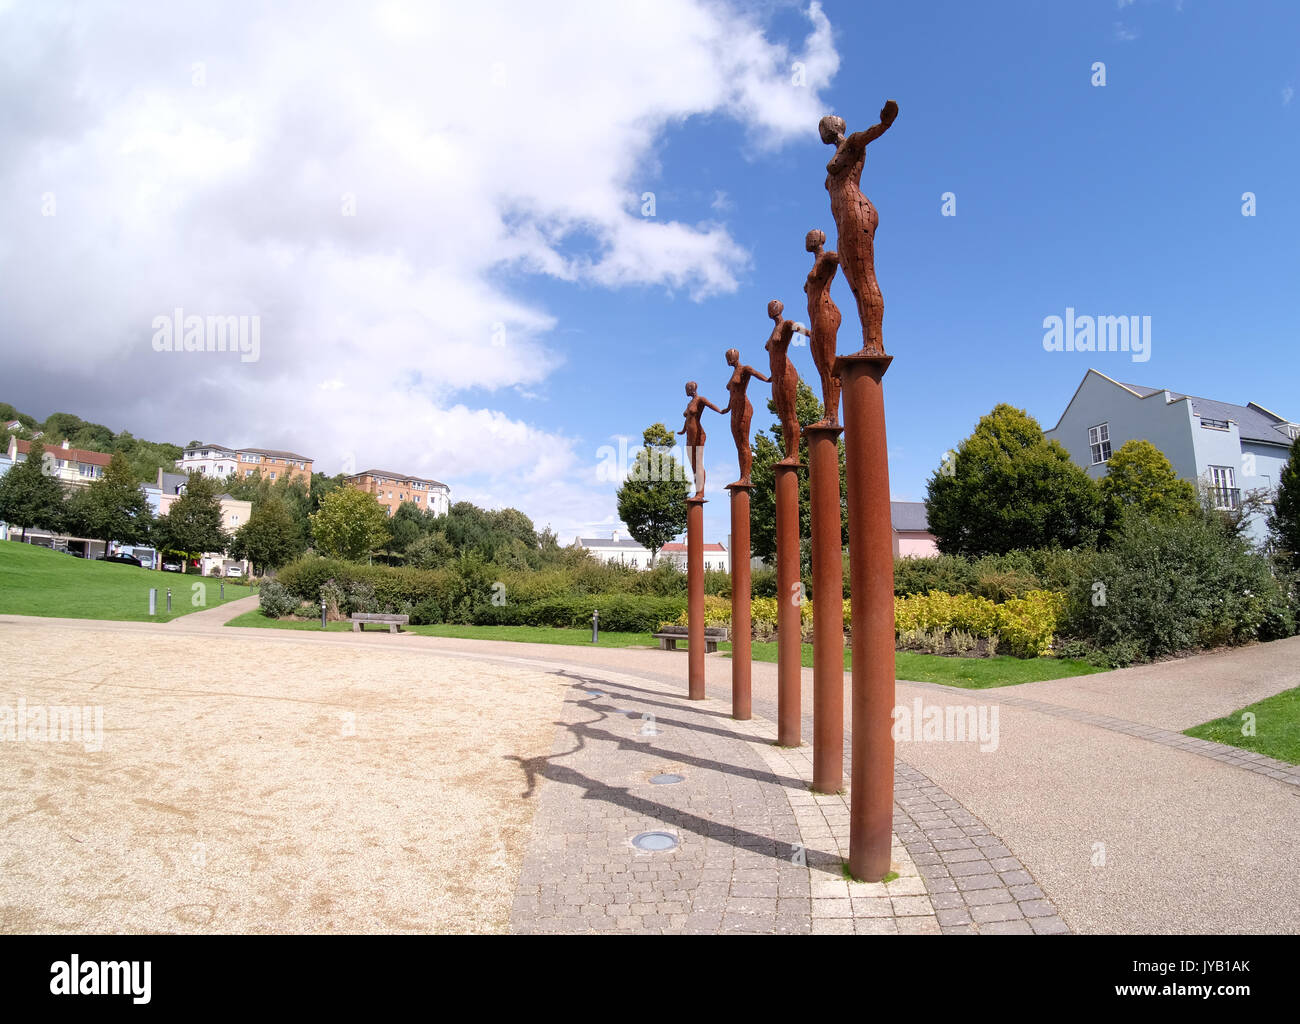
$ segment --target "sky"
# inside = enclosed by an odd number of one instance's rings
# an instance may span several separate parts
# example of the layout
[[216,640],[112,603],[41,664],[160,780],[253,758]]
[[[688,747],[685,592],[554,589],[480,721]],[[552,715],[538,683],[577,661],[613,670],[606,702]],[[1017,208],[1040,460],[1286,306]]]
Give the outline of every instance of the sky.
[[[1297,296],[1300,291],[1300,6],[1286,0],[1099,0],[871,3],[853,2],[328,3],[0,3],[0,398],[41,419],[59,410],[154,440],[292,449],[327,474],[377,467],[441,480],[458,500],[518,508],[565,539],[620,531],[609,465],[655,421],[681,429],[687,379],[718,406],[726,405],[726,348],[766,373],[767,301],[781,298],[791,319],[805,320],[806,231],[820,226],[834,247],[818,118],[836,112],[853,132],[871,126],[887,98],[900,104],[897,122],[869,148],[861,187],[880,212],[875,253],[891,367],[884,381],[893,499],[923,500],[928,476],[992,406],[1008,401],[1052,428],[1090,365],[1116,379],[1300,416]],[[1151,317],[1149,353],[1048,351],[1045,319],[1075,315]],[[169,351],[165,327],[180,316],[257,318],[243,352]],[[708,412],[706,540],[727,540],[725,484],[738,473],[727,418]],[[839,351],[862,346],[853,297],[841,275],[831,290],[843,314]],[[764,384],[752,383],[755,431],[771,426]],[[791,349],[801,376],[818,387],[808,347]]]

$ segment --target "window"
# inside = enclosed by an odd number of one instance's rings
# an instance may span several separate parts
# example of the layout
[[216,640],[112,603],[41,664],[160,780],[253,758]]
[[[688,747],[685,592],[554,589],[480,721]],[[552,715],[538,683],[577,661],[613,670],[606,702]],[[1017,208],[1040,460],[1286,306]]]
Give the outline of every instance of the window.
[[1202,417],[1200,422],[1203,428],[1210,429],[1222,430],[1226,431],[1230,429],[1230,424],[1228,420],[1224,419],[1214,419]]
[[1233,467],[1217,466],[1208,467],[1211,480],[1211,493],[1215,509],[1234,509],[1238,507],[1239,491],[1235,486],[1235,473]]
[[630,566],[634,568],[638,567],[638,562],[637,558],[632,558],[630,562]]
[[1089,443],[1091,451],[1092,465],[1100,464],[1108,461],[1111,456],[1111,446],[1109,437],[1108,422],[1089,428]]
[[273,482],[276,478],[276,474],[274,471],[270,473],[270,478]]
[[706,561],[704,566],[706,571],[712,569],[712,561]]

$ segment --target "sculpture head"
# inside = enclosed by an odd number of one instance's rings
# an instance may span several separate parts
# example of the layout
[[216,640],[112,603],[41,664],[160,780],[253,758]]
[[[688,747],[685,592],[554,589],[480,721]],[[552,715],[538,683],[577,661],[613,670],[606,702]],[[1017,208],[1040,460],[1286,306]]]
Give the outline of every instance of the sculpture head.
[[779,321],[782,316],[784,308],[783,303],[779,300],[771,300],[768,305],[768,316],[774,321]]
[[825,144],[837,144],[843,140],[846,129],[846,123],[843,118],[835,115],[827,115],[820,120],[818,127],[820,137]]
[[726,362],[730,365],[734,367],[739,364],[739,353],[737,349],[731,348],[726,351],[725,356]]
[[685,386],[685,390],[687,395],[692,398],[696,397],[697,387],[697,382],[693,381],[688,381]]
[[805,245],[806,251],[819,254],[826,240],[825,233],[820,229],[812,229],[806,234]]

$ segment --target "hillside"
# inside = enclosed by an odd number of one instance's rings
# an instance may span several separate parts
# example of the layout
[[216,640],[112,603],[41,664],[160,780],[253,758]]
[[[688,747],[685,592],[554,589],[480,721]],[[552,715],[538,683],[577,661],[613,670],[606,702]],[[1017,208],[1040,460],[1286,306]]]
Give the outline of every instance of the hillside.
[[[72,447],[109,454],[123,453],[140,482],[156,481],[159,467],[174,472],[176,462],[182,455],[182,447],[166,442],[154,442],[138,438],[127,431],[115,432],[103,425],[85,421],[74,414],[55,412],[42,422],[18,410],[8,402],[0,402],[0,450],[7,450],[11,433],[23,440],[30,440],[37,431],[44,432],[40,439],[47,445],[57,445],[66,439]],[[6,425],[16,420],[23,426],[11,431]]]

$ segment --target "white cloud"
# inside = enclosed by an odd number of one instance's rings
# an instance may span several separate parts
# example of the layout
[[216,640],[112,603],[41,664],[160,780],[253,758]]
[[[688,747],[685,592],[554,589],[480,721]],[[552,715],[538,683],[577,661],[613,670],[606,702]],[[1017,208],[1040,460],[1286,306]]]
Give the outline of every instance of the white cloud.
[[[595,488],[563,422],[535,427],[489,407],[493,393],[545,394],[545,379],[564,358],[551,313],[503,284],[503,269],[601,287],[658,286],[702,298],[734,290],[749,257],[723,224],[642,218],[631,200],[653,184],[655,144],[667,129],[696,114],[739,120],[755,153],[811,132],[823,108],[818,96],[839,67],[829,22],[817,2],[808,6],[809,34],[796,49],[770,39],[748,14],[701,0],[543,4],[384,3],[323,9],[314,3],[227,3],[204,10],[165,3],[47,5],[36,0],[0,11],[0,192],[7,196],[0,233],[0,331],[9,377],[80,412],[78,387],[113,411],[112,423],[145,436],[188,440],[191,434],[305,451],[334,473],[344,457],[466,484],[456,494],[522,506],[540,520],[586,522],[609,492]],[[151,319],[181,306],[187,313],[261,315],[261,359],[246,364],[219,354],[157,354],[149,346]],[[55,216],[40,215],[47,194],[57,203]]]
[[1126,25],[1125,23],[1118,21],[1114,23],[1114,35],[1117,40],[1124,42],[1136,40],[1139,36],[1139,31],[1135,28]]
[[1283,105],[1289,105],[1294,96],[1294,89],[1289,83],[1281,90],[1282,101]]

